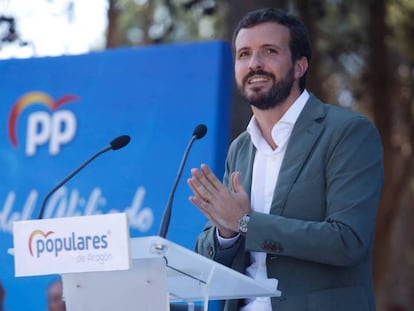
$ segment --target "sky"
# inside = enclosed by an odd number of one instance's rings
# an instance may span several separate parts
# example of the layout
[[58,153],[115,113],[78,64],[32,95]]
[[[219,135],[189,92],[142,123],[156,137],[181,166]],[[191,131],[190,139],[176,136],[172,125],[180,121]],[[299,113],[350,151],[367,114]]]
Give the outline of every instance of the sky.
[[[93,50],[100,49],[104,44],[104,38],[107,22],[107,0],[0,0],[0,14],[7,17],[12,16],[16,18],[17,27],[17,31],[23,41],[29,42],[28,46],[22,47],[17,43],[0,45],[0,59],[51,56],[57,56],[67,54],[81,54]],[[66,9],[69,3],[73,3],[73,14],[69,17]],[[4,31],[5,24],[3,23],[0,29]]]

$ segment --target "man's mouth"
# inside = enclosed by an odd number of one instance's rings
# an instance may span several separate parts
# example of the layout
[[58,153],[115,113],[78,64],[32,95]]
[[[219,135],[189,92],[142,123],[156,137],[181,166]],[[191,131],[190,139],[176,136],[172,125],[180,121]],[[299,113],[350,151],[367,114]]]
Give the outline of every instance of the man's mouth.
[[256,84],[265,83],[269,81],[270,79],[267,77],[261,76],[259,77],[253,77],[248,80],[248,84],[253,85],[251,84]]

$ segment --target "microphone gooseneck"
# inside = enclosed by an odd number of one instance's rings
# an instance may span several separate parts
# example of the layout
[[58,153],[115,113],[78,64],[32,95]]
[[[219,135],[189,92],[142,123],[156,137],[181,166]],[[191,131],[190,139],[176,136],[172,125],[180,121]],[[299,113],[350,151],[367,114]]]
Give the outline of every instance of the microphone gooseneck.
[[207,128],[204,124],[200,124],[194,129],[193,134],[186,148],[178,170],[176,178],[169,196],[169,198],[163,214],[159,232],[159,237],[166,238],[168,231],[172,210],[172,205],[174,198],[175,192],[182,174],[186,160],[187,160],[191,147],[195,140],[199,139],[205,136],[207,132]]
[[38,215],[38,219],[43,219],[46,204],[48,200],[52,195],[54,193],[63,185],[93,160],[100,155],[110,150],[117,150],[124,147],[129,143],[130,139],[129,135],[123,135],[118,137],[111,141],[109,145],[97,152],[82,164],[70,174],[65,178],[50,191],[48,193],[45,197],[43,201]]

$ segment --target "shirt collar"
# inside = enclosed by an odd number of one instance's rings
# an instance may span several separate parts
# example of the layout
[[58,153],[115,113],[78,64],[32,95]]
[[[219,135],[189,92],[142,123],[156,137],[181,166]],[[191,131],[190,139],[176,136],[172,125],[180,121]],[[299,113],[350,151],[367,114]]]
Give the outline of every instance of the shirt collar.
[[[306,103],[310,96],[306,89],[302,93],[285,113],[282,117],[273,127],[272,132],[272,136],[279,149],[285,145],[290,137],[291,133],[296,122]],[[250,135],[253,143],[257,149],[263,150],[263,148],[270,149],[270,147],[267,143],[263,138],[260,130],[257,124],[255,116],[253,115],[247,127],[247,131]]]

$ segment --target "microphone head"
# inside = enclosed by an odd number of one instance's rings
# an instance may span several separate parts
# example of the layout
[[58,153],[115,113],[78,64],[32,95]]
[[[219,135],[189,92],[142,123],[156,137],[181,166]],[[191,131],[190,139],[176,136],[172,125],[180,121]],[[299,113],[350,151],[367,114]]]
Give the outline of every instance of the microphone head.
[[121,135],[110,142],[111,149],[113,150],[117,150],[124,147],[125,146],[129,143],[131,139],[130,136],[126,135]]
[[196,139],[200,139],[206,135],[207,131],[207,127],[203,124],[198,124],[200,125],[197,125],[193,132],[193,137],[195,136]]

